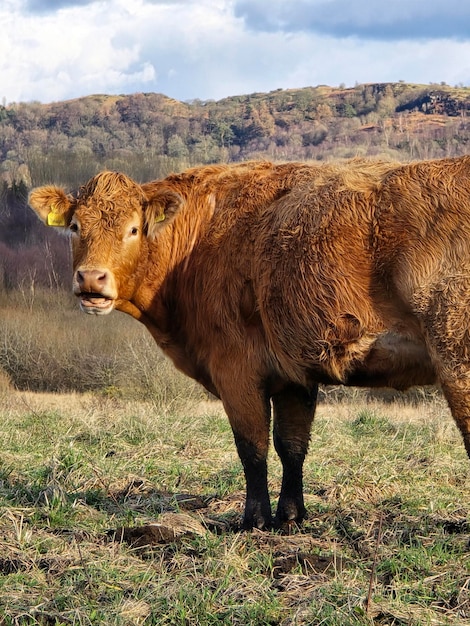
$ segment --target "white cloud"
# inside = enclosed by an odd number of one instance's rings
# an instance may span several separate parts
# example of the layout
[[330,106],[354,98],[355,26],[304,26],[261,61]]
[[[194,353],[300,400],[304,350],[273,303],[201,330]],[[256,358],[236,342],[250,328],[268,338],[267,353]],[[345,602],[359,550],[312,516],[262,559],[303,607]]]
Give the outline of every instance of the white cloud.
[[[95,93],[131,93],[141,91],[155,91],[180,99],[218,99],[231,95],[310,85],[389,81],[470,83],[470,9],[459,1],[460,32],[449,17],[449,4],[427,1],[428,13],[443,26],[436,37],[423,37],[419,18],[424,0],[400,0],[371,10],[372,0],[246,0],[25,0],[0,0],[0,94],[7,102],[38,100],[44,102],[67,99]],[[410,30],[406,40],[389,36],[397,23],[397,2]],[[351,17],[351,27],[346,36],[341,30]],[[360,35],[366,27],[378,36]],[[389,31],[380,35],[385,23]],[[468,38],[463,37],[460,31],[468,32]]]
[[2,78],[0,89],[4,89],[8,101],[40,100],[47,101],[67,98],[98,91],[103,94],[110,90],[114,91],[130,82],[140,83],[151,82],[156,75],[150,62],[140,58],[141,47],[135,34],[123,43],[115,38],[121,27],[129,23],[129,17],[125,9],[114,3],[111,11],[108,3],[96,2],[85,8],[75,6],[58,12],[38,15],[0,12],[3,36],[0,46],[0,74]]

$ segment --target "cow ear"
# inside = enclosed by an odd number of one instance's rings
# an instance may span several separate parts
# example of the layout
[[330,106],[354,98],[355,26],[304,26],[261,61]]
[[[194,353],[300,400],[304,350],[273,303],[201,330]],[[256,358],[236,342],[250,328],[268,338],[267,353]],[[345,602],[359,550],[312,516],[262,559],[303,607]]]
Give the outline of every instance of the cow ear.
[[28,200],[29,205],[44,223],[49,226],[65,228],[69,225],[70,221],[72,204],[70,199],[62,189],[51,185],[33,189],[30,194]]
[[154,239],[160,230],[170,224],[181,209],[184,203],[183,197],[178,193],[168,190],[161,190],[154,193],[147,193],[147,199],[144,203],[145,227],[147,235],[150,239]]

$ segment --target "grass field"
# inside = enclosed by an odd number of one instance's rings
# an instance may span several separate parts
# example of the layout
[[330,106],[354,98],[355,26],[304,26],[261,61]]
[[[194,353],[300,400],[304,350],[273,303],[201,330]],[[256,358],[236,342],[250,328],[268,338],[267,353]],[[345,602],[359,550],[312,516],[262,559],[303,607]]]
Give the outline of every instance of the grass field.
[[[319,406],[305,470],[305,485],[308,519],[289,535],[272,532],[241,533],[238,529],[244,500],[244,480],[227,421],[218,402],[197,398],[177,403],[160,404],[105,394],[37,394],[14,391],[6,384],[0,394],[0,625],[243,625],[459,625],[470,624],[470,465],[445,403],[437,394],[424,401],[383,403],[352,395],[341,401],[325,401]],[[274,502],[280,486],[280,466],[273,452],[270,459],[270,486]]]

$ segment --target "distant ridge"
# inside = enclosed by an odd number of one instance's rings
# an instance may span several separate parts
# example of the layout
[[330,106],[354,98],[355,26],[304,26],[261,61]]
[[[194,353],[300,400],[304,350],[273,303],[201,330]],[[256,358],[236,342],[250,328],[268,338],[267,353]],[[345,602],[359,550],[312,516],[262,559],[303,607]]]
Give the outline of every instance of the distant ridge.
[[323,160],[361,155],[406,160],[460,155],[468,151],[469,138],[470,88],[439,84],[423,85],[399,82],[362,84],[351,88],[322,85],[300,89],[280,89],[266,93],[256,93],[234,96],[217,101],[196,100],[181,102],[158,93],[138,93],[130,95],[112,95],[97,94],[71,100],[43,104],[36,102],[11,104],[0,108],[0,162],[2,179],[8,186],[22,181],[27,186],[53,181],[75,186],[103,167],[120,169],[141,180],[147,180],[196,164],[257,158],[280,160]]

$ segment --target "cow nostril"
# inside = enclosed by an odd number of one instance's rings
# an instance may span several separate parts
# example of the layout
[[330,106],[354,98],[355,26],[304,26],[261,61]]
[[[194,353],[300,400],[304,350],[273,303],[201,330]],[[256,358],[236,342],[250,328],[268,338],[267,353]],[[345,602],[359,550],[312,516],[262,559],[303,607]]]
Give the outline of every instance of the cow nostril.
[[108,272],[105,270],[84,270],[76,270],[76,280],[80,290],[83,292],[95,292],[99,293],[105,289],[108,285],[110,277]]

